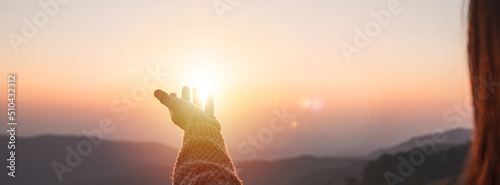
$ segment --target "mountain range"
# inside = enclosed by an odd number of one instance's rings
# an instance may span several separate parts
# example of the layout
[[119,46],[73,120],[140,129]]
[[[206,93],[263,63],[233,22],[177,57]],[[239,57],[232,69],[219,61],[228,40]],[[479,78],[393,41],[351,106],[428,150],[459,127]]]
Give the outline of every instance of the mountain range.
[[[0,185],[60,184],[65,185],[105,185],[171,184],[171,176],[178,150],[171,147],[156,143],[103,140],[99,145],[93,146],[89,155],[81,157],[81,163],[72,168],[67,162],[69,151],[78,149],[80,142],[89,140],[85,137],[65,136],[45,136],[22,138],[17,138],[16,163],[16,178],[7,177],[7,167],[0,170],[5,176],[1,178]],[[298,157],[272,160],[261,160],[234,162],[239,174],[245,185],[264,185],[289,184],[293,185],[314,184],[347,184],[346,179],[361,181],[366,166],[383,159],[388,161],[387,156],[407,152],[416,147],[415,140],[422,140],[432,138],[432,134],[412,138],[393,147],[375,151],[365,157],[359,158],[321,157],[302,156]],[[469,142],[472,134],[471,130],[461,129],[456,129],[441,133],[447,138],[445,142],[438,145],[440,149],[447,150],[451,147]],[[53,163],[59,163],[71,167],[71,172],[62,174],[62,182],[60,182],[53,167]],[[9,156],[5,147],[0,147],[0,157],[5,159]],[[7,136],[0,136],[1,143],[7,141]],[[2,165],[7,166],[3,160]]]

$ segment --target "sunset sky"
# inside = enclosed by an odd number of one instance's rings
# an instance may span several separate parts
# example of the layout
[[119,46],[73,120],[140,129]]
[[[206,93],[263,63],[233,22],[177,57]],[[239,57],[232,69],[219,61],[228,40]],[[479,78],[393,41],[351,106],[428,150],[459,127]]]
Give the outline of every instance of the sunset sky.
[[[268,127],[275,116],[273,110],[286,108],[288,113],[295,115],[294,122],[281,131],[274,133],[272,140],[266,147],[293,147],[316,148],[319,153],[348,153],[352,151],[367,151],[396,144],[417,135],[430,133],[436,129],[450,130],[458,122],[462,122],[461,127],[472,128],[470,113],[455,111],[468,105],[469,90],[465,46],[465,14],[462,0],[400,0],[401,13],[393,15],[387,26],[380,29],[380,34],[372,37],[370,43],[347,61],[340,47],[341,43],[353,44],[357,27],[363,29],[369,23],[377,20],[370,13],[387,10],[389,0],[312,1],[300,0],[244,0],[224,14],[224,20],[219,17],[212,1],[162,1],[158,0],[124,1],[73,0],[59,8],[26,44],[20,44],[17,54],[9,39],[9,32],[22,36],[23,16],[32,22],[35,13],[45,10],[35,1],[0,1],[0,70],[5,78],[1,78],[0,85],[6,86],[7,73],[18,73],[18,102],[19,135],[34,136],[47,134],[80,135],[82,131],[97,128],[100,120],[110,118],[116,127],[115,131],[104,136],[109,139],[158,142],[180,148],[182,131],[170,121],[168,110],[154,98],[153,93],[156,88],[179,93],[183,85],[198,86],[204,92],[213,94],[215,101],[215,113],[221,124],[228,147],[232,150]],[[167,74],[152,90],[143,86],[143,79],[148,78],[154,83],[147,68],[155,70],[156,66]],[[131,107],[121,101],[124,96],[131,96],[140,87],[148,93]],[[125,115],[112,109],[126,105],[130,113]],[[308,110],[303,101],[318,105]],[[1,90],[0,97],[7,97],[6,90]],[[1,106],[1,111],[6,113],[6,106]],[[6,114],[1,114],[1,120],[6,120]]]

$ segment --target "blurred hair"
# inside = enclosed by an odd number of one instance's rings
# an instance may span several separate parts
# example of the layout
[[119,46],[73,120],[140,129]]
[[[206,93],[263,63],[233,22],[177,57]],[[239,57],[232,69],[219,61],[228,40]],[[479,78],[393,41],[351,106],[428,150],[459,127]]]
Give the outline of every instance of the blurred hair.
[[474,107],[475,132],[472,144],[470,156],[470,163],[466,176],[465,185],[487,185],[500,184],[500,91],[498,90],[500,79],[500,0],[470,0],[469,6],[468,25],[468,50],[469,60],[470,80],[472,91]]

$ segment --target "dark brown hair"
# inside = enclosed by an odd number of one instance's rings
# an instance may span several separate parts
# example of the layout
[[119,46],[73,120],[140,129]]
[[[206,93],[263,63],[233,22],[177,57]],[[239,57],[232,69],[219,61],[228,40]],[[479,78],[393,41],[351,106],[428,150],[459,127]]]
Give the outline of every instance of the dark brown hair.
[[465,184],[468,185],[489,185],[500,184],[500,90],[498,89],[500,80],[500,1],[496,0],[470,0],[468,20],[468,46],[470,77],[474,107],[475,132],[471,148],[470,159]]

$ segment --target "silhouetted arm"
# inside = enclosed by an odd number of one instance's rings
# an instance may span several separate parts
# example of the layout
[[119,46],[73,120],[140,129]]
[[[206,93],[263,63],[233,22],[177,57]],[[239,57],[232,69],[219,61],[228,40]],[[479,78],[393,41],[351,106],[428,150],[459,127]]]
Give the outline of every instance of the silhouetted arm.
[[178,156],[174,169],[173,180],[173,185],[241,185],[242,183],[238,178],[233,164],[228,154],[223,137],[220,131],[221,127],[214,115],[214,104],[211,95],[207,99],[204,112],[201,108],[201,103],[196,89],[193,90],[193,104],[190,100],[190,92],[188,87],[184,87],[182,93],[182,98],[178,98],[175,93],[168,94],[160,90],[155,91],[155,96],[163,104],[169,108],[172,121],[185,131],[183,138],[183,144]]
[[223,136],[221,134],[219,129],[212,124],[208,123],[199,122],[190,125],[186,128],[183,140],[183,144],[175,165],[173,180],[174,185],[201,184],[210,184],[239,185],[242,183],[238,178],[233,164],[227,152]]

